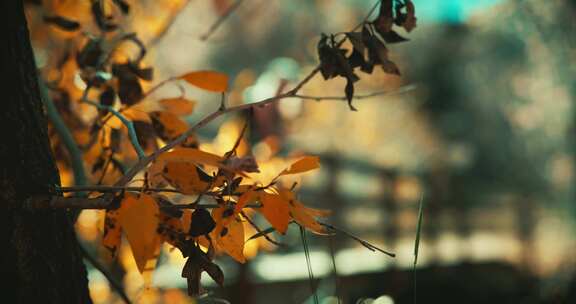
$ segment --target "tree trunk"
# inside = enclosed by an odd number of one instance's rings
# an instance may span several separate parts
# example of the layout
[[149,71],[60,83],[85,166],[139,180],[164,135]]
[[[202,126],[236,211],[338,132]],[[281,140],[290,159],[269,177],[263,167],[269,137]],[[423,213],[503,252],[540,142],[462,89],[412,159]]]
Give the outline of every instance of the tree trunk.
[[65,211],[26,211],[21,208],[25,200],[32,195],[49,194],[54,185],[60,185],[59,176],[52,154],[47,133],[47,124],[40,97],[36,69],[23,8],[22,0],[5,0],[0,2],[0,58],[2,70],[2,77],[0,81],[1,96],[0,121],[0,162],[0,240],[2,245],[0,266],[3,282],[0,297],[4,303],[90,303],[86,273],[78,247],[74,231]]

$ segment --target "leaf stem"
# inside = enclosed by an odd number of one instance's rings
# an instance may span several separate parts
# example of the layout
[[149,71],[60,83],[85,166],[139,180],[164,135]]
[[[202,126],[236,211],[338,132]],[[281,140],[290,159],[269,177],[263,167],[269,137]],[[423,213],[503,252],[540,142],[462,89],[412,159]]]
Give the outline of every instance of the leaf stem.
[[134,126],[133,122],[129,120],[119,112],[112,107],[113,106],[108,106],[100,104],[87,98],[88,90],[89,92],[90,87],[87,87],[84,93],[82,98],[82,102],[89,104],[99,109],[108,111],[118,118],[127,128],[130,141],[139,158],[142,159],[146,157],[146,155],[142,147],[139,142]]

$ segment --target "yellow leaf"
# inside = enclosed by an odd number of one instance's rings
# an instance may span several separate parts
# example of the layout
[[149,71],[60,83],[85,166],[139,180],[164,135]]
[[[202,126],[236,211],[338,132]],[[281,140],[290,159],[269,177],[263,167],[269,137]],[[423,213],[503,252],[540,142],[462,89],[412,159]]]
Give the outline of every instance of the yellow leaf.
[[190,148],[186,148],[180,147],[172,150],[168,152],[161,154],[157,159],[162,161],[183,162],[189,162],[201,165],[207,165],[215,167],[224,167],[224,158],[217,155],[202,151],[198,149]]
[[245,239],[244,228],[244,224],[238,216],[237,216],[226,207],[220,207],[212,211],[212,216],[217,225],[210,234],[210,236],[217,252],[224,252],[240,263],[244,263],[246,260],[243,252]]
[[[156,111],[150,113],[150,117],[152,121],[152,124],[155,130],[157,135],[163,140],[167,142],[173,141],[187,131],[189,127],[188,124],[181,119],[176,115],[172,113],[164,111]],[[181,145],[187,147],[192,147],[197,146],[197,141],[195,136],[189,136],[186,141]]]
[[283,189],[279,189],[278,192],[281,197],[288,202],[290,216],[300,225],[315,233],[325,235],[329,233],[326,230],[322,225],[317,222],[316,217],[325,217],[332,213],[328,210],[316,209],[307,207],[297,200],[294,193],[288,190]]
[[183,241],[182,236],[188,236],[188,233],[190,226],[192,210],[182,210],[182,215],[178,218],[169,216],[163,213],[160,213],[159,222],[159,233],[161,234],[163,242],[166,242],[173,246],[178,247],[182,245],[180,242]]
[[225,92],[228,87],[228,76],[222,73],[217,72],[213,71],[198,71],[194,72],[190,72],[179,77],[179,78],[184,80],[190,84],[205,90],[216,92]]
[[[247,186],[247,190],[239,197],[234,211],[235,213],[239,213],[246,205],[252,202],[254,202],[258,200],[258,193],[252,190],[252,186]],[[241,186],[236,189],[239,190]]]
[[134,258],[140,272],[143,273],[150,268],[150,265],[155,265],[155,261],[159,253],[161,242],[161,237],[157,233],[159,221],[159,209],[155,201],[151,196],[144,194],[137,195],[130,193],[126,193],[124,198],[118,211],[118,220],[124,231],[133,253]]
[[190,115],[193,111],[195,107],[196,103],[195,101],[189,100],[182,98],[172,98],[168,99],[163,99],[159,101],[159,102],[165,110],[174,114],[182,116]]
[[149,123],[153,123],[152,122],[149,115],[145,112],[136,108],[129,108],[122,112],[122,113],[125,117],[132,121],[141,121]]
[[290,221],[289,208],[289,202],[284,198],[277,194],[261,193],[260,198],[262,204],[262,208],[259,208],[258,211],[263,214],[270,224],[280,233],[285,234],[287,228]]
[[[173,187],[185,194],[199,194],[208,190],[212,187],[221,186],[216,184],[216,181],[212,183],[213,177],[208,175],[201,169],[192,163],[188,162],[166,162],[162,174],[165,180],[169,182]],[[223,179],[218,179],[218,181],[222,180]]]
[[301,173],[315,169],[320,167],[319,158],[320,157],[312,156],[305,156],[291,165],[291,166],[280,173],[280,175],[294,174]]
[[109,257],[112,258],[116,257],[119,248],[121,244],[122,228],[118,220],[118,210],[107,210],[106,213],[104,223],[104,231],[102,239],[102,244],[109,254]]
[[315,209],[306,207],[299,201],[294,200],[289,202],[289,206],[290,214],[295,221],[302,226],[313,232],[317,234],[325,235],[329,234],[323,226],[317,222],[316,217],[323,217],[329,214],[330,212],[326,210]]
[[[161,154],[152,164],[147,171],[148,184],[152,187],[162,187],[166,181],[166,177],[164,173],[165,167],[167,163],[172,163],[172,168],[176,167],[178,163],[187,163],[193,165],[205,165],[231,170],[224,165],[224,158],[217,155],[202,151],[197,149],[191,148],[178,147],[168,152]],[[185,175],[191,172],[195,175],[196,170],[187,172],[182,172],[182,169],[176,169],[177,172],[169,174],[173,175],[172,182],[180,183],[180,177],[181,173]],[[220,176],[214,183],[214,186],[220,185],[223,181]],[[185,165],[187,170],[191,169],[190,165]]]

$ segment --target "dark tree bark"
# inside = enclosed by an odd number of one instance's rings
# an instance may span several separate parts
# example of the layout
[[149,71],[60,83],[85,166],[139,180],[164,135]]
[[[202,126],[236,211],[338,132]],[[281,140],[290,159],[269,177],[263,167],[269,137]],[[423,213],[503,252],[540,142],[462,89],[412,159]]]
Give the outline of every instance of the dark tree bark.
[[1,269],[2,281],[0,299],[5,303],[90,303],[86,274],[72,225],[65,211],[26,211],[21,208],[25,200],[32,195],[48,194],[53,185],[60,185],[59,176],[52,154],[47,133],[47,123],[41,103],[36,69],[23,8],[22,0],[5,0],[0,2],[0,59],[1,63],[0,94],[0,215]]

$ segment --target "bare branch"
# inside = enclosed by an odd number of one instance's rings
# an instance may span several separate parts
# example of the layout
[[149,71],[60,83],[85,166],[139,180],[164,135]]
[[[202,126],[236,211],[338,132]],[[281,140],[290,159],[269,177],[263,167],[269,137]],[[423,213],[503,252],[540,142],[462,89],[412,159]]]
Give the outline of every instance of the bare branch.
[[387,255],[391,257],[397,256],[393,253],[384,250],[354,235],[342,229],[336,227],[332,225],[325,223],[319,222],[319,224],[335,232],[341,233],[349,237],[358,242],[362,245],[368,249],[372,251],[378,251]]
[[284,247],[285,245],[274,240],[269,237],[267,233],[264,233],[262,229],[260,229],[242,210],[241,213],[242,215],[250,225],[260,234],[269,242],[279,247]]
[[[353,99],[366,99],[379,96],[389,96],[402,94],[413,91],[418,87],[414,84],[404,86],[392,91],[382,91],[371,93],[364,95],[355,95]],[[302,95],[296,94],[291,97],[317,101],[328,100],[341,100],[345,101],[348,99],[344,96],[316,96]]]
[[136,152],[141,160],[146,157],[146,155],[142,147],[139,143],[135,129],[132,121],[129,120],[111,106],[102,105],[94,101],[88,99],[87,96],[89,90],[89,86],[84,92],[82,99],[82,102],[92,105],[99,109],[106,110],[108,111],[118,118],[127,128],[130,141]]
[[180,193],[182,192],[176,189],[164,188],[157,188],[135,187],[119,187],[113,186],[96,185],[92,186],[83,186],[61,187],[56,190],[63,192],[91,192],[108,193],[112,193],[124,191],[144,192],[163,192]]
[[168,17],[170,18],[166,18],[167,21],[162,25],[160,30],[158,32],[155,37],[154,37],[149,41],[147,46],[149,47],[153,46],[159,42],[165,35],[172,26],[177,19],[178,15],[185,9],[189,2],[190,1],[186,1],[183,5],[175,9],[173,13]]
[[244,0],[237,0],[221,15],[215,23],[211,25],[207,32],[200,37],[200,40],[204,41],[208,39],[224,22],[233,12],[237,10],[239,6],[243,3]]
[[[58,196],[34,196],[27,199],[24,204],[24,208],[29,210],[48,209],[67,209],[80,210],[89,209],[100,210],[109,209],[111,206],[111,200],[109,196],[103,194],[103,196],[95,198],[66,197]],[[221,205],[215,204],[186,204],[184,205],[173,205],[169,207],[167,206],[162,208],[187,209],[213,209],[221,207]],[[252,205],[248,205],[244,208],[260,208],[261,205],[253,204]]]

